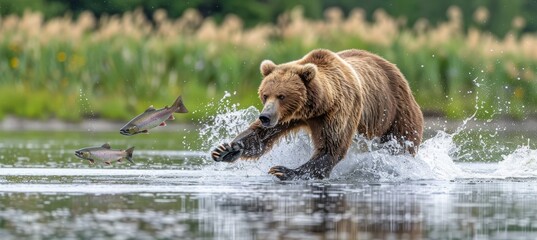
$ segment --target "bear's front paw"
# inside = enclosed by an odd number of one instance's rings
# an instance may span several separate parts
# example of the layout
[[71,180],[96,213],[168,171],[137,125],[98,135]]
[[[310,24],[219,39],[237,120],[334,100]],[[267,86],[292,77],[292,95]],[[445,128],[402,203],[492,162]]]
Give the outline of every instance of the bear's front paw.
[[237,143],[233,143],[229,144],[225,143],[220,145],[211,152],[211,157],[212,157],[214,161],[223,162],[232,162],[238,159],[241,155],[243,151],[241,145]]
[[286,180],[291,180],[295,179],[299,177],[298,173],[296,171],[283,166],[275,166],[271,168],[268,173],[273,175],[283,181]]

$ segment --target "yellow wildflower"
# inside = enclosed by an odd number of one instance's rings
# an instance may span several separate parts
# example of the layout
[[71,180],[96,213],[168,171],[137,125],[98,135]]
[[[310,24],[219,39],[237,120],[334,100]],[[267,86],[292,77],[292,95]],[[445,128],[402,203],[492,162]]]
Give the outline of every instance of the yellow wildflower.
[[13,56],[10,60],[10,64],[11,68],[15,69],[18,68],[19,64],[19,62],[18,58],[14,57]]
[[514,95],[516,99],[522,99],[524,95],[524,89],[521,87],[516,87],[514,91]]
[[65,52],[62,51],[58,53],[56,57],[58,62],[64,62],[66,60],[67,56]]

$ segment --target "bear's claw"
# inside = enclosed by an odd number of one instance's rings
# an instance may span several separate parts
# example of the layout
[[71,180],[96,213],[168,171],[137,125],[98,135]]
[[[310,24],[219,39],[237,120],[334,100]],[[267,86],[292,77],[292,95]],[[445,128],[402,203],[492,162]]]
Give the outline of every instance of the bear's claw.
[[292,180],[297,178],[298,176],[297,172],[296,171],[283,166],[275,166],[271,168],[268,173],[273,175],[279,179],[283,181],[288,180]]
[[227,143],[224,143],[215,148],[211,153],[211,157],[212,157],[214,161],[223,162],[232,162],[238,159],[242,153],[242,150],[239,144],[233,143],[231,145]]

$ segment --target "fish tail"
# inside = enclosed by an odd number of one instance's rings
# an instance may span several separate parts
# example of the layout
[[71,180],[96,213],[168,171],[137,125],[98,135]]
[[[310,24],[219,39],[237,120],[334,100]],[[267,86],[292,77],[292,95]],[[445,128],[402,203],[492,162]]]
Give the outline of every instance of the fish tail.
[[134,149],[134,147],[130,147],[132,148],[127,148],[129,149],[125,150],[127,154],[126,158],[130,163],[134,164],[133,160],[132,162],[132,157]]
[[177,113],[187,113],[188,111],[184,105],[182,100],[182,96],[179,96],[175,101],[172,106],[175,110],[174,112]]

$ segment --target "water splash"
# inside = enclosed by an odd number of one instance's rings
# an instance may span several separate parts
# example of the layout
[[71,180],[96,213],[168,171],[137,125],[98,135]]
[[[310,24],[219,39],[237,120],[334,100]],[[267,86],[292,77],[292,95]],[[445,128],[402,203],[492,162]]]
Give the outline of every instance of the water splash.
[[[200,140],[202,143],[202,149],[208,149],[217,145],[218,144],[231,141],[236,135],[242,131],[259,115],[259,111],[255,107],[251,106],[245,109],[238,109],[239,104],[231,104],[230,100],[233,95],[227,92],[226,92],[222,99],[219,100],[217,104],[217,110],[218,114],[209,118],[206,124],[201,127],[199,131]],[[208,106],[212,108],[212,105]]]
[[512,153],[508,155],[504,156],[503,160],[498,163],[498,169],[494,173],[495,176],[501,178],[537,178],[537,150],[531,150],[528,146],[524,146],[517,149]]
[[[419,153],[414,157],[407,155],[391,155],[387,149],[368,151],[375,142],[358,137],[351,147],[346,157],[333,169],[330,179],[335,180],[375,181],[400,181],[430,179],[439,180],[467,179],[472,178],[498,178],[537,177],[537,150],[532,150],[527,146],[517,148],[509,154],[505,154],[503,158],[495,158],[485,166],[486,171],[470,167],[463,163],[469,160],[480,160],[484,159],[481,155],[496,151],[506,151],[505,147],[496,142],[496,146],[491,146],[491,143],[483,144],[484,136],[492,138],[503,129],[495,127],[493,134],[479,133],[477,143],[472,139],[466,139],[469,133],[473,131],[482,131],[485,126],[490,129],[491,121],[480,122],[475,119],[476,113],[462,122],[452,134],[442,130],[437,131],[436,135],[424,141],[420,147]],[[282,139],[273,149],[256,161],[250,161],[240,160],[234,163],[215,163],[208,159],[204,170],[215,171],[233,171],[250,176],[267,176],[267,172],[270,167],[278,165],[295,168],[305,163],[310,157],[313,151],[313,146],[308,134],[303,130]],[[222,143],[231,141],[237,134],[246,129],[260,112],[254,107],[239,109],[237,105],[226,106],[230,101],[228,94],[220,102],[219,114],[212,118],[211,122],[203,127],[200,132],[200,138],[203,142],[203,151],[209,152],[212,148]],[[474,144],[483,145],[482,149],[469,150],[468,144]],[[496,156],[491,154],[487,159]],[[463,138],[457,142],[457,138]]]
[[[82,88],[80,89],[79,90],[79,100],[81,108],[82,114],[84,117],[88,117],[91,119],[95,119],[95,114],[91,106],[90,107],[90,102],[87,96],[86,95],[85,90],[84,92]],[[88,132],[95,132],[95,127],[93,123],[90,123],[90,128],[87,129]]]

